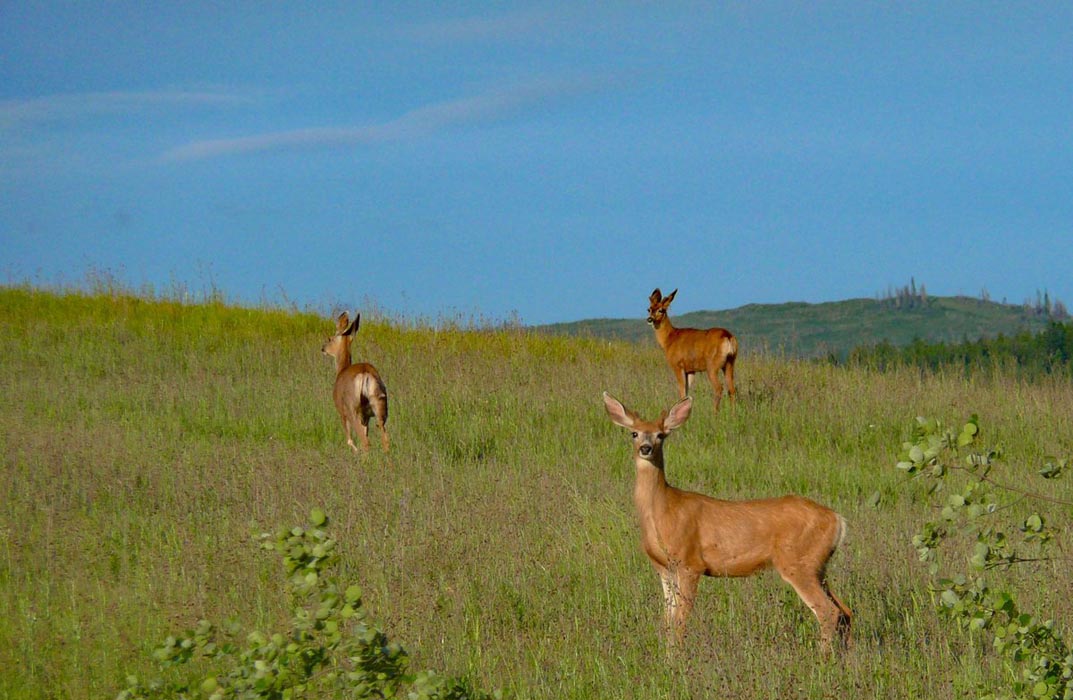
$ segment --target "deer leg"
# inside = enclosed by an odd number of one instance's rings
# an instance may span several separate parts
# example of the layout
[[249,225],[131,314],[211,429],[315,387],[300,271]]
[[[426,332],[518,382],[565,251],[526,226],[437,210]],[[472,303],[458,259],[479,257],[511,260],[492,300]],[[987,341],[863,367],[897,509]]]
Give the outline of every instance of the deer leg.
[[843,624],[845,610],[833,600],[826,590],[819,576],[789,576],[780,572],[782,576],[795,590],[802,600],[816,616],[820,626],[820,640],[821,648],[825,651],[830,651],[835,634],[844,635],[848,633],[848,617]]
[[368,436],[368,425],[369,417],[363,414],[360,416],[359,433],[363,450],[368,451],[370,444]]
[[675,369],[675,376],[678,388],[679,396],[680,399],[684,399],[688,393],[691,374],[681,369]]
[[380,433],[383,451],[389,452],[390,439],[386,428],[387,410],[386,400],[377,404],[376,409],[376,416]]
[[681,641],[684,636],[686,621],[693,607],[699,576],[690,571],[680,568],[674,561],[666,568],[656,565],[662,585],[664,598],[664,625],[668,643],[672,646]]
[[843,648],[847,648],[850,646],[851,636],[852,613],[848,607],[830,590],[825,580],[821,580],[821,584],[825,593],[835,604],[839,610],[837,629],[839,636],[839,640]]
[[663,593],[664,604],[663,627],[669,641],[673,643],[674,639],[674,612],[677,606],[677,589],[671,574],[667,569],[657,566],[657,571],[659,575]]
[[352,439],[352,431],[353,419],[349,412],[345,410],[339,412],[344,429],[347,444],[353,451],[357,451],[357,448]]
[[732,402],[736,397],[736,390],[734,382],[734,365],[735,357],[731,356],[726,359],[723,368],[724,376],[726,380],[728,393],[728,397]]
[[678,568],[676,572],[677,604],[675,609],[674,632],[677,640],[681,641],[685,633],[686,622],[693,608],[700,576],[687,569]]
[[717,361],[710,360],[707,367],[707,374],[713,390],[713,398],[715,410],[718,411],[723,392],[723,387],[719,377],[719,372],[720,368]]

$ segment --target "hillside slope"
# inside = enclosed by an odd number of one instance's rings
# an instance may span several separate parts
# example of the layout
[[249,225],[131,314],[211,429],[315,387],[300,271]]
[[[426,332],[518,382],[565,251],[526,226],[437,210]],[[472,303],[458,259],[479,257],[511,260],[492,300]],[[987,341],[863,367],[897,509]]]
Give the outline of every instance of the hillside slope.
[[[1003,446],[994,478],[1059,501],[1038,503],[1020,496],[988,522],[1014,533],[1033,511],[1054,524],[1057,552],[1073,550],[1069,513],[1073,482],[1032,476],[1044,454],[1066,460],[1073,450],[1073,388],[1064,377],[1027,384],[1005,373],[964,381],[960,375],[753,357],[738,366],[738,398],[715,414],[706,382],[698,382],[693,416],[669,438],[667,476],[675,486],[733,500],[798,493],[828,505],[848,520],[850,536],[829,567],[829,581],[854,611],[854,649],[837,659],[822,659],[814,616],[777,574],[702,583],[684,644],[668,655],[662,636],[662,588],[640,545],[633,493],[637,473],[627,435],[609,421],[600,394],[607,389],[647,418],[676,401],[674,381],[652,339],[635,344],[507,330],[465,329],[363,319],[353,355],[378,367],[391,396],[391,451],[353,454],[347,446],[331,398],[335,369],[320,349],[334,322],[308,313],[137,297],[119,292],[91,295],[0,288],[0,558],[0,699],[113,699],[129,676],[201,683],[231,672],[216,662],[161,669],[153,648],[206,620],[218,623],[222,641],[246,647],[246,636],[230,637],[228,620],[259,631],[266,657],[295,611],[278,558],[262,549],[258,533],[305,524],[313,507],[331,516],[343,586],[358,585],[371,619],[412,652],[413,668],[434,668],[520,700],[650,700],[654,698],[867,698],[960,700],[979,688],[1000,693],[1018,673],[979,630],[971,637],[933,609],[928,574],[910,539],[936,509],[894,463],[919,415],[952,422],[977,413],[986,444]],[[1071,567],[1057,559],[1003,573],[1002,589],[1027,593],[1031,614],[1065,632],[1073,615]],[[944,561],[968,560],[951,549]]]
[[[807,358],[834,355],[842,358],[854,347],[888,341],[896,345],[905,345],[917,338],[931,342],[950,342],[1042,330],[1050,318],[1022,305],[1012,305],[959,296],[955,297],[929,297],[908,307],[895,304],[892,300],[858,299],[814,304],[799,302],[776,304],[752,304],[724,311],[698,311],[671,316],[676,327],[726,327],[738,336],[744,352],[765,351],[786,356]],[[594,319],[540,326],[534,330],[555,334],[581,335],[641,342],[655,342],[641,314],[635,319]]]

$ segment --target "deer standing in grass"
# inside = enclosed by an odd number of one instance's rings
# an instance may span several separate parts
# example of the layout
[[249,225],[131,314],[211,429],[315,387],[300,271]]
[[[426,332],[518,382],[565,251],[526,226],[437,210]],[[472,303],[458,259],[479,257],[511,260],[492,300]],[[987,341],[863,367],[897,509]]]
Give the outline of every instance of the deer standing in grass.
[[352,431],[358,432],[364,450],[369,450],[368,427],[370,419],[375,415],[380,429],[382,446],[386,453],[389,449],[389,437],[386,427],[388,415],[388,399],[385,385],[374,366],[368,363],[352,363],[350,346],[353,334],[357,331],[360,321],[360,313],[351,323],[346,311],[338,317],[336,331],[325,343],[322,348],[323,353],[334,358],[336,362],[336,376],[333,393],[334,403],[344,426],[348,445],[357,452],[352,436]]
[[681,399],[656,421],[646,421],[605,392],[602,399],[612,422],[630,431],[636,472],[634,495],[642,532],[642,546],[661,579],[665,605],[665,623],[672,643],[681,640],[701,576],[745,577],[772,566],[814,613],[820,625],[821,645],[826,651],[837,634],[843,646],[849,642],[851,611],[828,589],[824,575],[827,563],[844,538],[847,523],[835,511],[800,496],[790,495],[772,499],[740,501],[720,500],[669,486],[664,471],[663,443],[669,433],[683,424],[691,413],[692,397]]
[[652,325],[658,342],[664,351],[667,361],[675,374],[680,400],[689,394],[691,380],[696,372],[706,372],[712,387],[715,407],[717,411],[724,391],[718,375],[722,371],[727,383],[728,397],[733,400],[736,394],[733,375],[734,364],[738,350],[738,341],[732,333],[722,328],[699,329],[689,328],[674,328],[666,312],[678,291],[676,290],[664,298],[657,287],[650,296],[650,304],[647,322]]

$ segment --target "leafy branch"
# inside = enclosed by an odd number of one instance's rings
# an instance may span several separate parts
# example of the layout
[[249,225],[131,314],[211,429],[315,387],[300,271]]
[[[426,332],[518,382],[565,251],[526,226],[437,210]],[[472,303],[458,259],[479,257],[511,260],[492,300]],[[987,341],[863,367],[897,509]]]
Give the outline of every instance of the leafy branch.
[[[1016,529],[1004,529],[1001,516],[1009,514],[1014,503],[1003,503],[1001,494],[1014,493],[1019,501],[1041,500],[1065,503],[1027,490],[1005,486],[990,475],[1003,456],[998,448],[981,449],[976,445],[980,432],[977,416],[973,415],[960,429],[947,428],[935,419],[918,418],[896,466],[914,479],[925,480],[927,492],[939,508],[939,519],[926,521],[912,540],[922,562],[926,563],[933,578],[931,586],[939,611],[955,620],[960,628],[990,634],[995,650],[1017,664],[1021,671],[1010,686],[1015,697],[1073,700],[1073,652],[1050,620],[1040,621],[1020,607],[1013,592],[997,588],[992,575],[1015,566],[1047,560],[1046,552],[1054,536],[1044,517],[1036,511],[1015,519]],[[1038,473],[1044,479],[1060,478],[1068,466],[1068,460],[1049,458]],[[968,538],[972,548],[960,551],[962,564],[941,561],[940,551]]]
[[[289,631],[269,634],[254,629],[242,637],[240,625],[232,623],[220,628],[203,619],[195,629],[168,638],[152,654],[162,668],[188,668],[185,678],[177,681],[154,680],[146,683],[131,675],[116,700],[171,700],[200,698],[207,700],[296,700],[300,698],[407,698],[411,700],[489,700],[500,697],[471,689],[463,680],[444,677],[432,671],[408,672],[409,657],[404,648],[389,639],[368,617],[358,585],[343,586],[329,571],[338,563],[335,540],[326,533],[328,518],[320,509],[312,510],[310,527],[294,527],[260,535],[263,547],[282,556],[287,576],[287,587],[294,602]],[[188,667],[195,660],[212,670],[198,675]]]

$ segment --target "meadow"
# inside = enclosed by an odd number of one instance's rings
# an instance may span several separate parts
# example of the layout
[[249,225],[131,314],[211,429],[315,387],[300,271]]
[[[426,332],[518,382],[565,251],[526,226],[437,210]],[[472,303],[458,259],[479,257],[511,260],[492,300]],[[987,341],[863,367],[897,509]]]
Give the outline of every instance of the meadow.
[[[114,291],[83,293],[11,287],[0,290],[0,455],[0,698],[114,698],[128,673],[151,674],[151,650],[172,632],[230,617],[270,630],[287,617],[279,560],[258,549],[254,534],[305,521],[314,506],[327,512],[342,550],[343,576],[363,586],[367,607],[421,668],[433,668],[516,698],[960,698],[1007,686],[1015,671],[980,638],[961,631],[937,613],[910,537],[931,514],[925,492],[893,466],[918,414],[957,424],[976,412],[986,441],[1004,446],[1006,481],[1027,485],[1047,455],[1073,456],[1073,389],[1068,380],[1021,381],[1001,372],[971,378],[905,369],[874,370],[744,354],[737,363],[738,400],[714,414],[708,383],[699,381],[693,417],[666,444],[668,479],[675,485],[729,499],[799,493],[833,507],[849,522],[849,537],[829,566],[830,585],[854,611],[854,645],[841,656],[820,655],[815,618],[776,574],[702,581],[685,645],[668,655],[660,637],[661,594],[658,579],[640,548],[631,495],[634,475],[627,436],[605,414],[600,395],[605,389],[647,417],[676,401],[674,380],[655,341],[635,344],[544,335],[465,322],[425,323],[363,315],[353,354],[378,366],[390,392],[392,453],[349,451],[330,398],[335,366],[320,351],[332,321],[300,310],[238,308],[213,298],[199,303]],[[1069,634],[1073,611],[1073,577],[1066,557],[1013,571],[1022,602]],[[1069,552],[1071,508],[1052,503],[1047,514],[1058,526],[1058,552]],[[1059,500],[1073,501],[1073,479],[1040,485]]]

